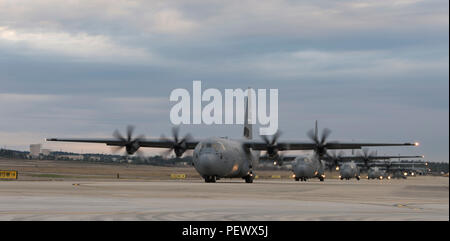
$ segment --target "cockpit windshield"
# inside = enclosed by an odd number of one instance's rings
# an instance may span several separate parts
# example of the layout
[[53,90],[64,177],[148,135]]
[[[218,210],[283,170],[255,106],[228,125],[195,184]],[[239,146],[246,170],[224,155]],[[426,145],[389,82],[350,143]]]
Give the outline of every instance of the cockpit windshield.
[[202,143],[200,147],[200,151],[203,151],[212,150],[217,152],[225,150],[224,145],[222,143],[218,142],[208,142],[206,143]]

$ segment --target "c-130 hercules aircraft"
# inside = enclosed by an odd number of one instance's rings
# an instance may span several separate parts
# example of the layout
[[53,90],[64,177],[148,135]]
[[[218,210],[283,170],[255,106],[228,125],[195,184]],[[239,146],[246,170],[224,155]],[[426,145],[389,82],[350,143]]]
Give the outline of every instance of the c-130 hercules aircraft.
[[328,149],[360,149],[364,146],[416,146],[418,143],[352,143],[330,142],[278,142],[280,132],[276,133],[270,141],[266,136],[261,136],[264,141],[256,141],[252,140],[252,125],[249,119],[249,98],[246,98],[245,105],[244,134],[244,139],[232,139],[215,137],[199,140],[192,139],[189,134],[180,139],[178,135],[178,128],[173,128],[173,138],[145,138],[142,135],[132,139],[133,129],[130,125],[127,130],[127,138],[124,137],[116,130],[113,135],[116,138],[106,139],[72,139],[50,138],[46,141],[91,143],[103,143],[109,146],[121,148],[125,148],[127,154],[132,155],[138,151],[141,147],[162,148],[167,148],[175,153],[176,157],[181,157],[186,150],[193,150],[193,165],[197,171],[207,183],[215,182],[220,178],[240,178],[244,179],[246,183],[252,183],[254,178],[253,167],[256,166],[259,160],[261,151],[267,151],[267,157],[273,160],[279,160],[279,151],[296,150],[313,150],[320,155],[324,155]]

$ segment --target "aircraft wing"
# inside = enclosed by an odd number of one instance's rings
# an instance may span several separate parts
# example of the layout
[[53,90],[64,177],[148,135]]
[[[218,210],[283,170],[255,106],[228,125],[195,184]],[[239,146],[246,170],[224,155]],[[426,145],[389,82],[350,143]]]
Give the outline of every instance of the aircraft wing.
[[[418,143],[353,143],[329,142],[325,144],[325,149],[360,149],[363,147],[390,146],[418,146]],[[316,144],[311,142],[278,142],[275,147],[280,151],[291,150],[313,150],[316,148]],[[266,150],[267,146],[266,142],[258,141],[245,141],[245,145],[250,148],[254,150]]]
[[[109,146],[126,146],[127,142],[122,140],[114,139],[64,139],[54,138],[50,138],[46,141],[68,142],[92,143],[98,143],[105,144]],[[140,147],[144,147],[165,148],[172,148],[174,144],[173,140],[167,139],[154,138],[148,139],[150,138],[144,138],[146,139],[141,139],[138,141]],[[187,149],[194,149],[196,145],[197,145],[199,141],[194,141],[190,140],[185,142],[186,144]]]
[[[298,156],[290,155],[283,155],[278,159],[281,159],[281,161],[286,162],[294,161],[297,157]],[[260,156],[259,159],[261,161],[274,161],[272,157],[271,159],[269,156],[266,155],[262,155],[264,156]]]
[[[407,158],[422,158],[425,156],[371,156],[370,159],[373,160],[383,160],[387,159],[402,158],[402,159]],[[345,160],[364,160],[364,157],[360,156],[341,156],[340,159]]]

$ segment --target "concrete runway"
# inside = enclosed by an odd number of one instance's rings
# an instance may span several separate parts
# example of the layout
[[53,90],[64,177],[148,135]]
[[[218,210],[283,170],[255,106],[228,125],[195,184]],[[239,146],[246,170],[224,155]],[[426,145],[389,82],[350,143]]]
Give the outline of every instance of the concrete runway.
[[190,180],[156,181],[0,181],[0,220],[444,220],[449,221],[449,179],[444,177],[416,177],[405,180],[372,180],[350,181],[328,180],[324,182],[312,181],[301,183],[288,180],[258,180],[252,184],[246,184],[241,180],[224,180],[217,183],[206,183]]

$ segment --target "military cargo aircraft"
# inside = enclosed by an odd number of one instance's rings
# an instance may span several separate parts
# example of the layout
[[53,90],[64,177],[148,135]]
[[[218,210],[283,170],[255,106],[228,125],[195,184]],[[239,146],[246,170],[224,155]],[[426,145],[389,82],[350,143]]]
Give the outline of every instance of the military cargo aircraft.
[[93,143],[101,143],[118,148],[125,148],[126,154],[131,155],[135,154],[141,148],[149,147],[154,148],[167,148],[170,152],[174,152],[177,157],[181,157],[187,150],[193,150],[193,165],[196,170],[203,178],[208,183],[215,182],[219,178],[242,178],[248,183],[252,183],[254,178],[253,167],[255,167],[259,160],[261,151],[266,151],[268,157],[273,160],[280,160],[280,151],[295,150],[314,150],[314,155],[309,159],[298,159],[297,167],[306,166],[297,170],[304,170],[302,175],[309,177],[313,175],[323,179],[323,166],[322,158],[327,152],[327,150],[340,149],[360,149],[365,146],[367,147],[384,146],[418,146],[417,142],[407,143],[353,143],[330,141],[326,141],[330,131],[325,129],[319,141],[316,124],[316,132],[308,131],[308,136],[313,140],[312,142],[286,141],[279,141],[280,132],[276,133],[271,140],[266,136],[262,136],[262,141],[258,141],[252,140],[252,126],[248,109],[249,98],[246,98],[245,104],[244,135],[244,139],[233,139],[214,137],[200,140],[192,138],[189,134],[179,139],[179,128],[173,128],[173,138],[145,138],[143,135],[133,138],[134,127],[128,126],[126,138],[117,131],[113,133],[114,138],[104,139],[92,139],[82,138],[78,139],[58,138],[48,138],[47,141]]
[[[338,177],[342,180],[346,179],[347,180],[354,178],[360,180],[361,167],[366,168],[368,173],[369,179],[376,178],[382,179],[389,177],[381,169],[377,168],[371,168],[372,164],[371,161],[376,160],[386,160],[396,158],[423,158],[423,156],[387,156],[389,155],[382,156],[378,156],[375,151],[370,153],[368,149],[364,148],[362,152],[355,156],[343,156],[342,152],[337,155],[335,153],[331,153],[328,158],[332,161],[331,165],[336,166],[336,170],[340,171],[340,176]],[[343,164],[339,165],[340,162],[343,162]],[[387,167],[387,161],[385,165]]]

